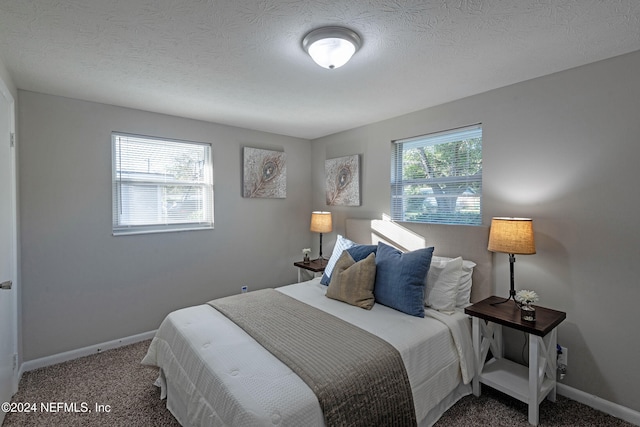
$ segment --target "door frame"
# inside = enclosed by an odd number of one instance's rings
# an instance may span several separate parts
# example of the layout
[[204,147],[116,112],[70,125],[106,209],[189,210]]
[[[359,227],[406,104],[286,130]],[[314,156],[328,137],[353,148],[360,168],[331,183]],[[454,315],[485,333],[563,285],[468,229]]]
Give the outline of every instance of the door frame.
[[13,307],[13,317],[14,329],[12,332],[12,352],[15,356],[13,374],[13,395],[18,391],[18,386],[22,371],[22,356],[19,343],[21,325],[20,320],[19,299],[18,294],[21,290],[20,283],[18,241],[19,241],[17,224],[18,208],[17,186],[18,186],[17,158],[16,154],[17,146],[16,126],[15,103],[15,98],[2,78],[0,78],[0,92],[9,103],[9,129],[10,133],[13,137],[13,145],[10,151],[11,153],[11,175],[12,179],[10,193],[11,201],[13,205],[11,223],[12,247],[13,257],[11,271],[13,286],[12,293],[10,290],[11,300]]

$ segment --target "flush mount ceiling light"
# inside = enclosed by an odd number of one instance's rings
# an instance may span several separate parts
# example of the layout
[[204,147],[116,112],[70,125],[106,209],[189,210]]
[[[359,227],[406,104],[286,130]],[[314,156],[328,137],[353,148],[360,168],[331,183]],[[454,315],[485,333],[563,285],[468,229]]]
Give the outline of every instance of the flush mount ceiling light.
[[338,68],[347,63],[352,56],[361,46],[361,40],[357,33],[347,28],[334,26],[329,26],[316,29],[307,34],[302,41],[302,45],[304,49],[318,65],[328,69],[333,69]]

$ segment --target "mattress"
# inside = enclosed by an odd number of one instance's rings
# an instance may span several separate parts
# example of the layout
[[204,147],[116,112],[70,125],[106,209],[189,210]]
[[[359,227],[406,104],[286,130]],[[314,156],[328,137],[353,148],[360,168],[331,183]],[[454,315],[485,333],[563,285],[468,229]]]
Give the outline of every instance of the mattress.
[[[142,363],[160,367],[160,376],[156,384],[162,388],[162,398],[167,397],[167,406],[182,426],[262,426],[266,425],[289,426],[323,426],[324,419],[318,402],[312,390],[290,369],[262,347],[241,329],[209,305],[204,304],[171,312],[161,324]],[[369,311],[324,297],[327,288],[316,279],[276,289],[281,292],[351,323],[386,340],[398,350],[405,365],[411,386],[419,425],[430,425],[458,398],[470,393],[468,384],[473,376],[473,354],[471,342],[470,323],[467,316],[460,312],[449,315],[426,309],[426,318],[413,317],[379,304]]]

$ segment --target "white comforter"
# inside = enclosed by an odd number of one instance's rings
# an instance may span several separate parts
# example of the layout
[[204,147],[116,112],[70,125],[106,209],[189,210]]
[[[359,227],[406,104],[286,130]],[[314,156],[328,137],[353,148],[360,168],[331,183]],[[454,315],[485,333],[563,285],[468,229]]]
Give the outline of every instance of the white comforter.
[[[176,311],[168,315],[162,323],[142,363],[160,367],[161,373],[158,383],[167,397],[167,406],[183,426],[258,426],[271,425],[294,426],[322,426],[324,421],[318,401],[307,385],[285,365],[224,316],[207,304]],[[394,346],[400,353],[405,364],[413,393],[417,419],[420,425],[424,425],[429,413],[462,382],[468,384],[473,376],[473,359],[469,321],[463,313],[447,315],[429,309],[424,319],[407,315],[379,304],[369,311],[324,297],[327,287],[320,285],[319,278],[310,281],[278,288],[281,292],[325,311],[379,336]]]

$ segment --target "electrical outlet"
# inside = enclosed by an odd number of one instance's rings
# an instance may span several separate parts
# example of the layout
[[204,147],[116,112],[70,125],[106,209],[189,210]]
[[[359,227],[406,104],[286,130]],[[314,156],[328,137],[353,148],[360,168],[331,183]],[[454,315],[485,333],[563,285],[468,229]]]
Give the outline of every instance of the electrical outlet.
[[245,293],[248,292],[248,286],[245,285],[241,287],[241,293]]
[[564,365],[565,367],[568,366],[568,349],[565,347],[561,347],[561,354],[558,355],[558,365]]

